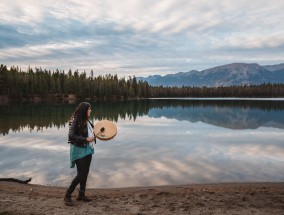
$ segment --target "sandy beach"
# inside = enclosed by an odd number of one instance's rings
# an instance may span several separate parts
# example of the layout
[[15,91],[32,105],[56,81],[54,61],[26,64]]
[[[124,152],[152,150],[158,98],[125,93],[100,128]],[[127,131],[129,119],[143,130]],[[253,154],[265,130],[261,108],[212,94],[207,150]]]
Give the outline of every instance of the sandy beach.
[[86,194],[94,200],[88,203],[76,201],[77,191],[73,194],[74,206],[65,206],[63,199],[66,188],[60,187],[53,187],[29,184],[21,184],[13,182],[0,182],[0,214],[69,214],[151,214],[250,214],[261,214],[265,215],[270,214],[284,214],[284,183],[238,183],[196,184],[172,186],[141,187],[133,188],[101,189],[89,189]]

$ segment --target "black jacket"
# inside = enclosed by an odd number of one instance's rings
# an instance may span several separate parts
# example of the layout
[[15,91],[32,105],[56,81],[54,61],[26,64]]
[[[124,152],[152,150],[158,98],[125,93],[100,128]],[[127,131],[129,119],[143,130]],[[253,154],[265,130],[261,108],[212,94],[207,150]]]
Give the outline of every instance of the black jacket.
[[[88,133],[87,122],[83,124],[80,124],[75,118],[74,120],[70,120],[69,125],[68,143],[70,143],[76,146],[81,147],[86,147],[88,143],[87,139],[88,137]],[[93,124],[89,121],[88,121],[92,127],[93,128],[94,128]]]

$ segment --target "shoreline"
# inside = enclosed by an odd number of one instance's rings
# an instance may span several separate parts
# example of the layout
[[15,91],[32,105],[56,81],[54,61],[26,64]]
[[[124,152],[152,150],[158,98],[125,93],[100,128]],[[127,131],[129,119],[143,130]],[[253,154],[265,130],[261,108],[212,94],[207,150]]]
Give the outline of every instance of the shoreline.
[[72,199],[76,205],[69,207],[64,204],[63,199],[66,189],[65,187],[58,187],[29,184],[21,184],[13,182],[8,182],[0,181],[0,214],[30,214],[66,214],[70,215],[75,214],[148,214],[284,214],[284,182],[261,182],[227,183],[197,184],[139,187],[117,188],[91,188],[86,190],[86,195],[94,200],[88,203],[76,201],[77,191],[73,192]]

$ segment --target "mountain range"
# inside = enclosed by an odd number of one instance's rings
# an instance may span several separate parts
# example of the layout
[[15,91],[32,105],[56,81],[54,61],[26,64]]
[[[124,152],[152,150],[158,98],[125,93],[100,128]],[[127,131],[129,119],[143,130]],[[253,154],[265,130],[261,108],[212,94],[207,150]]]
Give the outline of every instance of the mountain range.
[[284,83],[284,63],[275,65],[270,65],[262,66],[258,64],[254,63],[250,64],[244,63],[234,63],[207,69],[202,71],[192,70],[188,72],[181,72],[174,74],[169,74],[164,76],[158,75],[149,76],[145,78],[141,77],[137,77],[137,80],[147,81],[150,85],[155,86],[166,86],[173,87],[190,86],[201,87],[205,86],[209,87],[228,86],[251,85],[257,85],[265,83]]

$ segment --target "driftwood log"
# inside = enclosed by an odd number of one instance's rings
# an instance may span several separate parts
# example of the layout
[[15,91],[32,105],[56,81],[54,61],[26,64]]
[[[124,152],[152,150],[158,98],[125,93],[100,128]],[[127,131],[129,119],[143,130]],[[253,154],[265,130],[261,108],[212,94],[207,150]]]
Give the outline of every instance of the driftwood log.
[[23,184],[27,184],[33,179],[31,178],[27,179],[29,180],[21,180],[13,178],[0,178],[0,181],[4,181],[15,182]]

